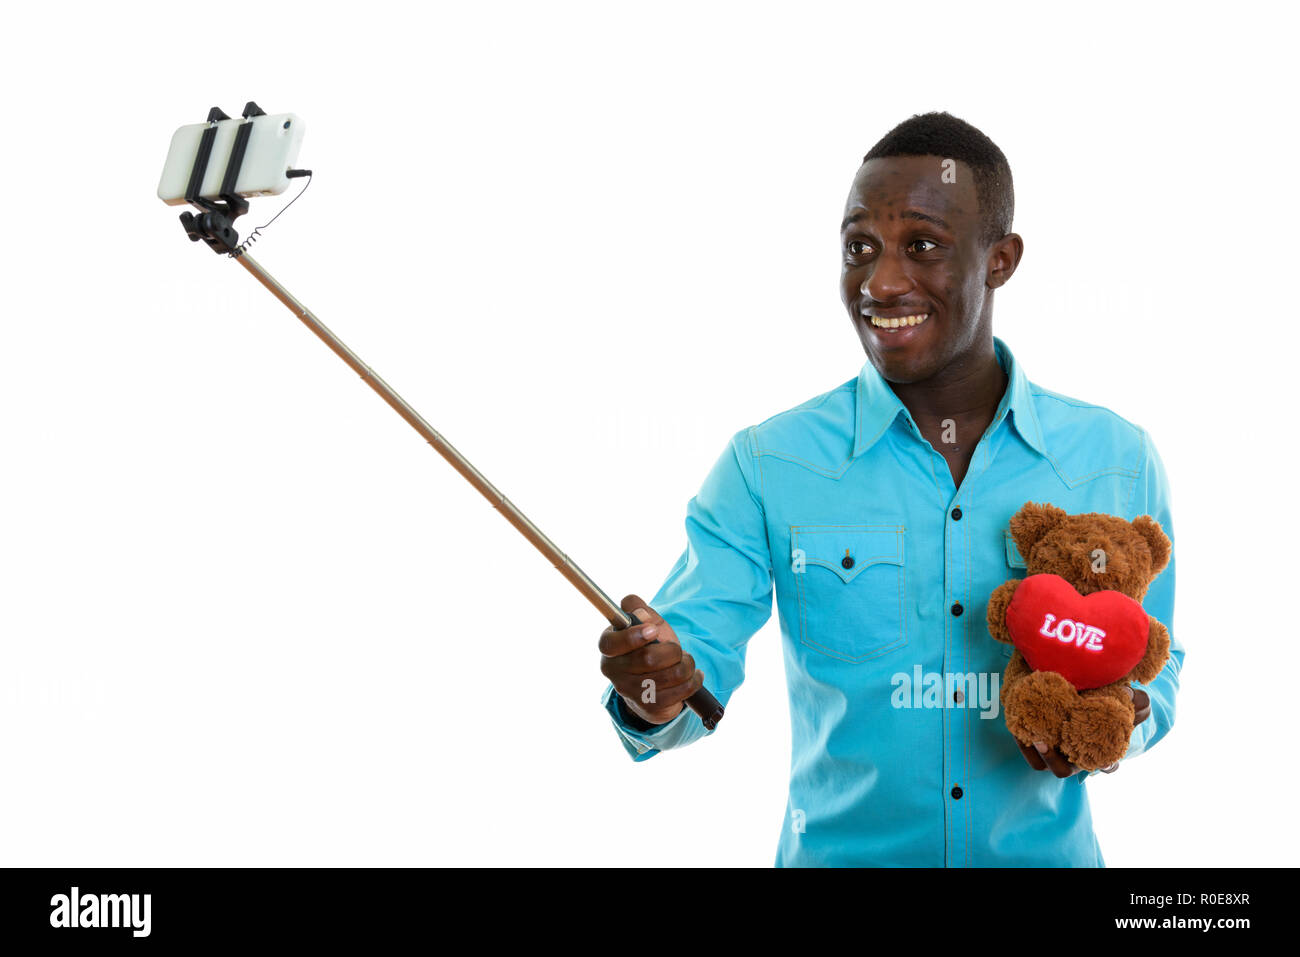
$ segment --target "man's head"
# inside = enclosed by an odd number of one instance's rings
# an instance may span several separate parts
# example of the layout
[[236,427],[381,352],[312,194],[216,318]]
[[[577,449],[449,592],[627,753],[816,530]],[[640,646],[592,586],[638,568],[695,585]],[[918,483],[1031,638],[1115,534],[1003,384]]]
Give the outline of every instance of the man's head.
[[[1016,268],[1023,250],[1021,238],[1010,231],[1014,206],[1011,172],[1003,152],[978,129],[944,112],[914,116],[888,132],[866,155],[849,192],[842,229],[842,296],[871,362],[890,383],[912,383],[927,380],[991,345],[992,291],[1007,281]],[[905,325],[893,322],[910,316]]]

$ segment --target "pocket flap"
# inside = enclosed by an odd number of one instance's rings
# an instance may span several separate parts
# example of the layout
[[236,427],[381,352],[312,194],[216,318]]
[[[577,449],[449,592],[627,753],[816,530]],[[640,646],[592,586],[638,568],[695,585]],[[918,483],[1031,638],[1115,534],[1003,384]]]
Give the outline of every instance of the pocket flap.
[[1010,567],[1023,569],[1027,568],[1026,562],[1020,554],[1011,533],[1009,529],[1004,531],[1005,537],[1005,541],[1006,557],[1007,563]]
[[848,583],[872,565],[882,563],[903,566],[903,527],[895,525],[805,525],[791,527],[792,560],[797,568],[800,561],[807,565],[817,565],[832,570],[843,582]]

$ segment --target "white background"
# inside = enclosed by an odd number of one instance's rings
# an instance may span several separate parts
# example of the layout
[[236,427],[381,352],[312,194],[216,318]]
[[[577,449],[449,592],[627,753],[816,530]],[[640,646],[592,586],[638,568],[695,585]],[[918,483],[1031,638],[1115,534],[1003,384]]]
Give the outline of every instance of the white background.
[[[68,5],[7,11],[1,77],[8,99],[3,166],[3,551],[0,555],[0,863],[16,865],[452,864],[771,865],[783,816],[791,742],[776,616],[749,644],[748,679],[710,740],[634,765],[599,708],[598,615],[395,414],[239,266],[190,241],[154,192],[172,131],[219,105],[236,116],[248,99],[307,123],[299,165],[317,173],[305,197],[262,235],[254,254],[612,594],[653,594],[684,547],[683,509],[731,434],[853,377],[865,359],[838,296],[837,222],[862,153],[912,113],[944,108],[984,129],[1011,159],[1025,260],[997,301],[995,328],[1038,384],[1105,405],[1151,431],[1172,477],[1180,578],[1175,628],[1188,650],[1174,731],[1150,753],[1089,785],[1101,846],[1111,866],[1280,864],[1294,861],[1295,766],[1288,701],[1294,666],[1295,149],[1288,30],[1264,4],[1025,6],[710,3],[370,4],[258,4],[255,14],[169,4]],[[241,232],[268,220],[301,183],[283,197],[255,200]]]

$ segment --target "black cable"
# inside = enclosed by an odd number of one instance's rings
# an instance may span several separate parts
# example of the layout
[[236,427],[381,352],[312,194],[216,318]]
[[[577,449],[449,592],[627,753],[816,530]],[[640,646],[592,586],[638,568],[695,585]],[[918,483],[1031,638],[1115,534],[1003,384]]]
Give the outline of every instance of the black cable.
[[232,258],[237,258],[245,252],[250,245],[256,241],[259,232],[270,225],[305,192],[310,183],[312,176],[312,170],[294,170],[287,170],[286,177],[291,178],[307,177],[307,181],[297,195],[276,213],[270,221],[254,229],[252,233],[235,249],[228,254]]

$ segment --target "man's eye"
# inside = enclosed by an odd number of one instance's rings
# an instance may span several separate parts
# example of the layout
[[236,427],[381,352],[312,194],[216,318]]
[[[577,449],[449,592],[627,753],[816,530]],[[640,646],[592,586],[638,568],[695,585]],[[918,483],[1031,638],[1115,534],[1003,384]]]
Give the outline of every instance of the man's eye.
[[930,248],[918,249],[919,252],[928,252],[938,247],[938,244],[929,240],[919,239],[912,244],[913,248],[924,244]]
[[866,253],[870,247],[864,241],[856,240],[847,244],[848,251],[853,255],[862,255]]

